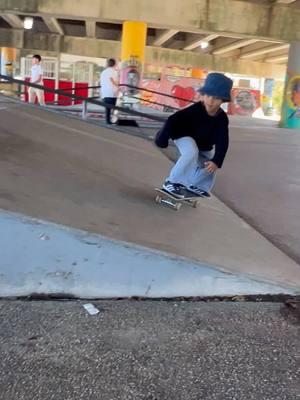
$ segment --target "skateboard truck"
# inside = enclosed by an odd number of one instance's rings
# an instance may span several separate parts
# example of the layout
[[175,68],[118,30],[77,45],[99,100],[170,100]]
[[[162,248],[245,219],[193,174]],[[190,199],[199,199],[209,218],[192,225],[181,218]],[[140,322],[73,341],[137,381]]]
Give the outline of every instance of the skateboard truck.
[[172,195],[163,189],[159,188],[155,188],[156,192],[158,193],[155,198],[156,203],[161,204],[163,204],[177,211],[179,211],[182,206],[183,202],[194,208],[196,208],[199,200],[199,196],[197,197],[182,198],[178,198]]

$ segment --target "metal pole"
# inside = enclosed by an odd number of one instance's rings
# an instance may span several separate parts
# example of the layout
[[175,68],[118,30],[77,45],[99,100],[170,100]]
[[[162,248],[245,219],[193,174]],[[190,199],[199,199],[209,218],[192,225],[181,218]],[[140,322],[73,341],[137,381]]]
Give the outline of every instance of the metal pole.
[[83,100],[82,107],[82,119],[86,120],[87,118],[87,106],[88,104],[86,100]]

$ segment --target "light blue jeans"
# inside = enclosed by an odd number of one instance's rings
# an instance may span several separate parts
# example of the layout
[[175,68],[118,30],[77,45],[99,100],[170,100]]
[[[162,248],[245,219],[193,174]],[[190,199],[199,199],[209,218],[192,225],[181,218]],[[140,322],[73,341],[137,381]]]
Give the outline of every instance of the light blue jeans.
[[192,185],[204,190],[210,192],[214,184],[216,173],[208,173],[205,169],[204,163],[212,158],[214,154],[214,150],[208,151],[200,151],[194,139],[190,137],[183,137],[174,141],[179,153],[179,157],[176,163],[172,169],[168,178],[166,179],[174,183],[179,183],[187,187]]

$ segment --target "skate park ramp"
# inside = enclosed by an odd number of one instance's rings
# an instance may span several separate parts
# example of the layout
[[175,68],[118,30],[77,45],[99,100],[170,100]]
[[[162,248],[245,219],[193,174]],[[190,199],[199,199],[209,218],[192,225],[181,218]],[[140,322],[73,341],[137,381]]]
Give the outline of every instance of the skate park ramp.
[[[161,185],[172,164],[152,143],[143,139],[91,124],[13,101],[2,103],[0,111],[0,182],[1,235],[7,234],[5,245],[6,250],[18,246],[19,256],[15,256],[12,251],[6,251],[2,261],[7,271],[2,271],[3,283],[12,277],[11,268],[22,269],[22,256],[29,248],[34,252],[33,240],[28,244],[24,237],[30,238],[30,234],[38,235],[40,242],[49,245],[56,236],[62,238],[55,251],[63,252],[65,236],[57,233],[65,228],[73,238],[84,235],[92,235],[92,240],[85,240],[86,248],[101,248],[106,239],[112,247],[110,260],[105,262],[122,271],[122,257],[112,258],[118,253],[117,244],[133,251],[125,263],[130,270],[130,262],[141,252],[143,256],[131,272],[133,281],[138,269],[151,269],[151,263],[145,264],[153,255],[168,259],[169,267],[174,262],[181,262],[181,276],[184,276],[184,264],[193,263],[192,268],[213,268],[219,271],[218,280],[224,279],[231,274],[247,279],[253,279],[253,291],[257,292],[254,282],[269,285],[274,285],[274,291],[298,292],[300,287],[300,266],[263,237],[214,196],[211,200],[203,200],[197,209],[184,207],[178,212],[154,203],[154,187]],[[65,260],[48,251],[46,261],[40,249],[39,264],[41,270],[52,259],[51,275],[67,280],[69,275],[64,272],[67,261],[76,269],[77,261]],[[28,227],[40,224],[42,230],[20,234],[24,224]],[[66,253],[70,255],[79,243],[66,246]],[[180,284],[172,295],[181,295]],[[113,297],[114,292],[108,290],[107,295]],[[43,234],[48,228],[52,234]],[[48,223],[59,224],[48,227]],[[159,281],[159,270],[155,278]],[[88,275],[88,261],[85,270]],[[168,287],[167,277],[164,288]],[[264,291],[272,291],[269,286]],[[185,287],[184,295],[189,295]],[[162,296],[163,290],[156,295]],[[252,292],[248,285],[247,292]],[[92,273],[91,279],[96,280]],[[142,294],[147,295],[147,289]]]

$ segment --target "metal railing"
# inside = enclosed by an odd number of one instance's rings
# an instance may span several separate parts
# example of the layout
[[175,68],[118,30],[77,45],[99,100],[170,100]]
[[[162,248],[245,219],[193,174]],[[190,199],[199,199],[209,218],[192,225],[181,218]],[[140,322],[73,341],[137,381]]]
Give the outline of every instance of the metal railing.
[[[137,86],[121,84],[119,86],[127,100],[132,99],[140,101],[142,105],[149,104],[149,106],[157,106],[161,107],[163,111],[174,112],[181,109],[173,105],[166,104],[158,101],[155,101],[129,93],[132,90],[144,93],[149,93],[154,94],[174,100],[184,101],[187,104],[194,104],[196,101],[181,97]],[[76,101],[83,101],[82,118],[86,119],[88,110],[86,100],[95,100],[101,102],[100,97],[98,96],[87,97],[73,94],[76,89],[83,89],[87,90],[92,89],[101,89],[100,85],[85,86],[81,88],[75,87],[60,89],[54,89],[46,87],[47,86],[37,85],[43,90],[47,92],[57,94],[65,97],[69,97]],[[21,89],[22,85],[30,87],[35,85],[27,81],[18,80],[13,78],[9,80],[7,76],[0,75],[1,78],[11,82],[17,83],[19,89],[14,92],[20,97],[27,92]],[[47,102],[47,105],[65,105],[62,103],[67,103],[70,101],[61,99],[56,101]],[[124,112],[130,108],[128,107],[124,107],[124,104],[132,104],[131,102],[125,101],[121,107]],[[116,109],[117,106],[105,105],[106,107]],[[74,110],[68,109],[69,112],[78,112],[78,109]],[[128,91],[124,91],[125,87],[129,89]]]
[[[81,101],[83,102],[82,111],[82,119],[86,119],[87,115],[87,110],[88,104],[96,105],[118,111],[124,114],[128,114],[129,115],[147,119],[158,122],[163,123],[166,121],[166,118],[156,115],[151,115],[147,113],[128,108],[115,105],[108,104],[103,101],[99,99],[93,98],[86,98],[85,96],[81,96],[73,94],[61,89],[54,89],[46,87],[45,86],[10,77],[5,75],[0,74],[0,79],[4,79],[2,80],[19,85],[19,87],[24,86],[31,87],[42,90],[45,92],[57,94],[66,97],[68,97],[74,100]],[[67,90],[70,91],[69,87]]]
[[[131,89],[142,91],[144,91],[162,96],[178,100],[185,101],[185,102],[193,104],[197,102],[189,99],[171,95],[169,94],[153,90],[148,89],[141,87],[134,86],[125,84],[120,84],[119,87],[127,87]],[[174,108],[173,106],[172,108]],[[143,100],[144,102],[144,99]]]

